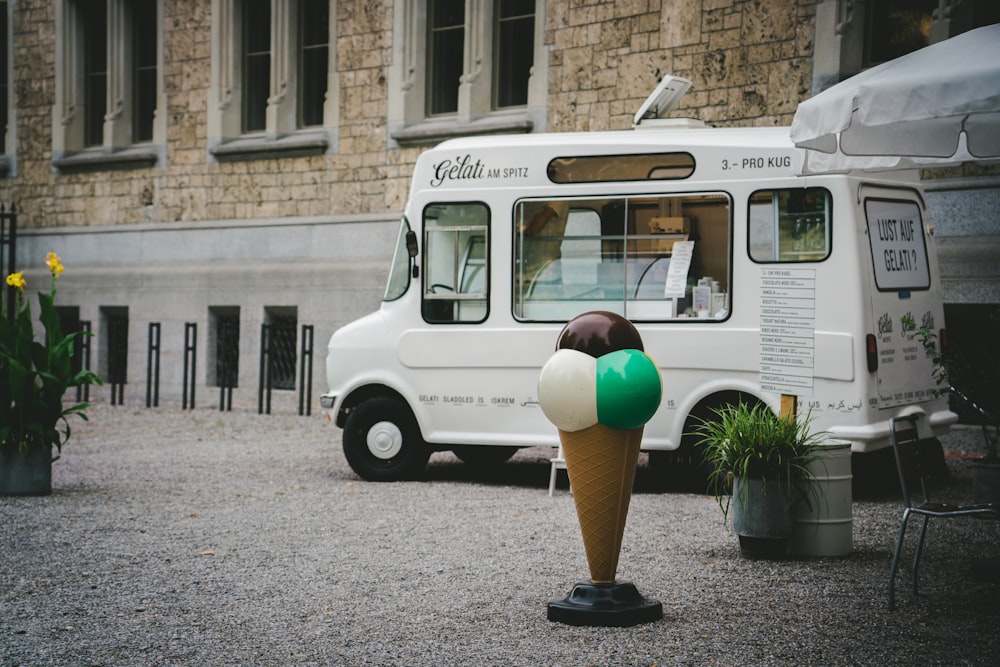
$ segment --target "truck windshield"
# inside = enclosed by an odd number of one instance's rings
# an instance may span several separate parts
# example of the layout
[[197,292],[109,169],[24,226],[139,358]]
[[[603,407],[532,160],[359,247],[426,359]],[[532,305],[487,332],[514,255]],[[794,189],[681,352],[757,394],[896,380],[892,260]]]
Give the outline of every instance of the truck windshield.
[[401,222],[384,297],[385,302],[399,299],[407,291],[410,281],[412,260],[406,246],[406,235],[411,229],[405,216]]

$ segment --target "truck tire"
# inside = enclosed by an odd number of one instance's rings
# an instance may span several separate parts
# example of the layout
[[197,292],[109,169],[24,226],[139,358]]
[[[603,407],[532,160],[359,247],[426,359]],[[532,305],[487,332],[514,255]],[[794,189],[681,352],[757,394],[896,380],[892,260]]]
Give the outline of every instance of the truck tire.
[[429,458],[431,451],[423,440],[415,419],[406,404],[395,398],[376,398],[363,401],[353,409],[347,418],[342,437],[344,454],[351,468],[361,477],[369,481],[396,481],[415,478],[423,471]]
[[714,495],[716,480],[711,479],[712,466],[704,461],[703,449],[698,443],[700,438],[696,433],[696,429],[703,419],[711,420],[714,416],[714,410],[742,402],[751,405],[761,403],[760,399],[748,394],[731,391],[715,394],[711,400],[698,404],[686,418],[681,442],[676,450],[650,453],[649,464],[654,473],[657,485],[665,491]]
[[710,468],[702,461],[701,449],[692,442],[687,442],[684,438],[677,450],[649,452],[649,465],[653,473],[655,489],[663,491],[681,493],[711,494],[711,485],[709,479]]
[[496,446],[484,445],[480,446],[470,445],[455,446],[452,451],[459,459],[468,465],[483,468],[487,468],[505,463],[516,453],[519,448],[511,446]]

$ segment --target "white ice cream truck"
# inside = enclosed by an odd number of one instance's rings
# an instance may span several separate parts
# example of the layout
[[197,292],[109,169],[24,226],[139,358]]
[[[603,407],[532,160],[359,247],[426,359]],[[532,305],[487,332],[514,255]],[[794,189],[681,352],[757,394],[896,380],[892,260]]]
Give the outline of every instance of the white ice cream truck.
[[419,475],[433,450],[453,450],[464,462],[495,463],[508,459],[519,447],[559,444],[556,429],[547,421],[537,401],[537,380],[564,324],[580,312],[613,311],[633,321],[663,376],[663,402],[646,426],[642,446],[653,466],[678,480],[701,475],[692,427],[714,408],[740,400],[763,402],[778,411],[782,396],[797,396],[799,414],[809,412],[813,424],[862,453],[887,447],[890,417],[917,413],[921,438],[942,434],[956,418],[936,392],[930,364],[908,321],[939,331],[945,324],[931,228],[917,174],[902,172],[796,176],[788,128],[709,128],[695,122],[646,120],[669,92],[662,84],[637,114],[634,130],[493,136],[449,140],[423,153],[417,161],[381,309],[337,330],[329,341],[327,368],[329,390],[320,401],[343,431],[343,448],[352,469],[368,480],[393,480]]

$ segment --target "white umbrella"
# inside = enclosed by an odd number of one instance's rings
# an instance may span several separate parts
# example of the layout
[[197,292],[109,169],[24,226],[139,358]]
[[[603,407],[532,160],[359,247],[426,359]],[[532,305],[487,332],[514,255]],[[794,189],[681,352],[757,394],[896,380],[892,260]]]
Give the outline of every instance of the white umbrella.
[[1000,24],[979,28],[924,48],[865,71],[835,85],[799,105],[791,127],[791,138],[799,148],[799,173],[829,173],[856,169],[879,170],[955,164],[972,160],[1000,160]]

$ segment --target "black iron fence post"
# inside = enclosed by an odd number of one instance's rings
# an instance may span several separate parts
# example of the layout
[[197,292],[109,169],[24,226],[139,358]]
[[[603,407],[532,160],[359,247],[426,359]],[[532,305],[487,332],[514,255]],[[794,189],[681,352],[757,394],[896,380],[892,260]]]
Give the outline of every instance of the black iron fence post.
[[146,403],[146,407],[158,407],[158,401],[160,370],[160,339],[161,325],[157,322],[150,322],[149,327],[147,359]]
[[265,393],[266,395],[266,413],[270,415],[271,409],[272,375],[271,371],[272,361],[271,363],[270,325],[264,322],[261,326],[259,372],[258,407],[258,414],[263,414],[265,411]]
[[302,325],[302,339],[300,357],[299,402],[298,415],[311,415],[312,370],[314,325]]
[[[197,322],[186,322],[185,327],[184,356],[183,372],[182,409],[195,409],[196,363]],[[189,384],[190,386],[190,396],[189,393]]]
[[219,339],[217,343],[217,368],[218,383],[220,388],[219,405],[219,411],[232,411],[232,398],[233,388],[237,385],[238,369],[238,348],[236,347],[238,339],[238,321],[230,318],[223,318],[220,324]]
[[[79,330],[82,334],[77,338],[78,348],[78,353],[82,355],[81,366],[81,370],[91,370],[91,320],[83,320],[79,322]],[[85,402],[89,401],[89,393],[90,385],[88,383],[76,386],[76,402]]]
[[123,405],[123,401],[124,383],[116,382],[109,383],[111,391],[110,405]]
[[108,336],[106,349],[108,353],[108,380],[111,391],[111,405],[124,405],[124,386],[127,382],[127,369],[129,342],[129,322],[127,316],[117,315],[108,316],[107,324]]

